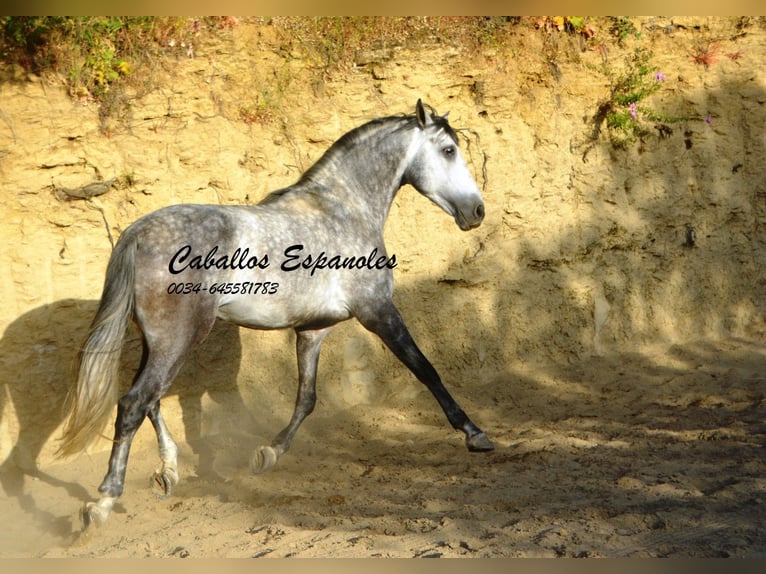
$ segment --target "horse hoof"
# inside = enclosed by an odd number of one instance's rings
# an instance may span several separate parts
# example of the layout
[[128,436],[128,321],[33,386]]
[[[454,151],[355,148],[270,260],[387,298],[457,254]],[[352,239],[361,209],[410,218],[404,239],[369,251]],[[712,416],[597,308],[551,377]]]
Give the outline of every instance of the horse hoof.
[[255,450],[250,462],[251,470],[255,475],[266,471],[276,464],[278,457],[277,453],[273,447],[269,446],[264,446]]
[[172,496],[174,487],[178,482],[177,474],[167,470],[155,472],[150,480],[152,490],[157,498],[162,499],[166,499]]
[[495,447],[494,443],[488,438],[484,432],[481,432],[466,438],[466,445],[469,451],[474,452],[485,452],[493,450]]
[[80,517],[81,529],[83,532],[87,531],[93,527],[99,527],[105,523],[108,515],[104,510],[95,503],[89,502],[84,505],[80,510]]

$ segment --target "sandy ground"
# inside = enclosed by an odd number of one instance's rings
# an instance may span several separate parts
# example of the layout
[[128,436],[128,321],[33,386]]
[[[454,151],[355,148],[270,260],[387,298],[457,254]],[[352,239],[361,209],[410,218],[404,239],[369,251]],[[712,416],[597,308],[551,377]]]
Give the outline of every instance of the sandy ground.
[[321,407],[305,424],[292,449],[270,472],[253,477],[246,468],[251,446],[264,441],[245,432],[206,437],[204,457],[184,447],[181,458],[182,480],[171,500],[156,500],[148,485],[157,454],[147,449],[132,453],[126,492],[106,526],[79,540],[78,507],[91,497],[105,467],[105,454],[49,466],[37,475],[1,474],[6,497],[0,503],[6,524],[0,544],[4,556],[207,557],[428,557],[765,557],[766,497],[764,442],[763,347],[742,340],[689,345],[651,354],[616,354],[571,364],[520,368],[485,394],[472,394],[467,383],[461,389],[476,416],[497,443],[496,451],[486,454],[468,454],[457,434],[448,429],[436,409],[399,403],[337,411]]
[[[766,557],[766,310],[762,294],[766,279],[766,214],[763,169],[766,35],[762,23],[733,24],[730,19],[646,18],[639,25],[669,80],[653,105],[691,119],[626,150],[614,150],[603,133],[583,161],[583,143],[608,85],[594,69],[605,53],[583,50],[570,38],[522,28],[510,46],[469,55],[448,47],[391,50],[383,57],[316,83],[298,58],[285,59],[268,28],[246,23],[196,47],[196,56],[157,64],[148,93],[127,95],[132,114],[107,126],[92,104],[72,101],[57,83],[4,70],[0,87],[0,175],[8,192],[1,195],[0,283],[5,303],[0,310],[0,557]],[[430,396],[382,345],[352,322],[338,327],[325,342],[320,367],[318,407],[274,469],[255,477],[247,467],[252,449],[268,442],[290,417],[295,391],[294,336],[289,333],[254,333],[220,324],[174,384],[162,407],[179,444],[181,481],[170,500],[156,500],[148,483],[158,461],[151,425],[142,426],[131,455],[125,492],[105,526],[80,537],[79,508],[94,498],[106,468],[108,441],[70,460],[53,458],[74,355],[96,307],[112,240],[136,217],[164,205],[183,202],[250,203],[295,178],[343,132],[373,117],[410,111],[418,97],[450,113],[488,206],[483,226],[462,234],[448,217],[409,188],[396,197],[385,232],[389,251],[398,255],[395,298],[416,339],[460,404],[497,444],[493,453],[469,454]],[[281,105],[291,113],[268,126],[243,121],[240,108],[269,83],[291,80]],[[706,70],[688,58],[693,43],[704,37],[721,37],[719,59]],[[107,193],[87,201],[66,199],[61,191],[112,178],[121,182]],[[138,362],[138,338],[130,334],[121,371],[127,386]],[[610,62],[619,63],[631,44],[609,51]],[[690,227],[697,233],[694,247],[685,243]]]

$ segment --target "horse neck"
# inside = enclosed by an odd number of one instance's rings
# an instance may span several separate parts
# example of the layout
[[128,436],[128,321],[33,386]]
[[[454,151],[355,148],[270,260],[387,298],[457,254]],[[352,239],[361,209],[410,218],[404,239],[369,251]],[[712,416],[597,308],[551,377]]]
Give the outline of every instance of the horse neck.
[[369,129],[369,133],[350,134],[335,143],[314,166],[308,170],[299,183],[309,183],[321,186],[324,199],[333,198],[344,207],[344,216],[357,216],[363,218],[366,223],[376,225],[382,228],[396,193],[401,186],[404,173],[418,145],[418,130],[405,128],[405,120],[391,118],[390,124],[384,123]]

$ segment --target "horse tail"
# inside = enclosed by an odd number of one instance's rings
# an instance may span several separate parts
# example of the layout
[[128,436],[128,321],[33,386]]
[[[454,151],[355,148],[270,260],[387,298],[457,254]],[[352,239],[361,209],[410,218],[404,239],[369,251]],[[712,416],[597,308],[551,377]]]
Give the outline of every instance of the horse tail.
[[125,238],[115,248],[108,265],[101,301],[84,344],[79,353],[79,370],[76,386],[69,392],[65,405],[68,416],[57,455],[61,456],[71,455],[83,450],[95,441],[103,429],[118,398],[118,373],[119,361],[127,327],[133,313],[135,301],[134,286],[136,243]]

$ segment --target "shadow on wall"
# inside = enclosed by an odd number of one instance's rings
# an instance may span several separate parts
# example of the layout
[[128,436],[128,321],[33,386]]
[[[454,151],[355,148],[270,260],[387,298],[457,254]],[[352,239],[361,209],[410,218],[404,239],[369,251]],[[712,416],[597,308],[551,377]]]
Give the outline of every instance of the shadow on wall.
[[[766,278],[766,171],[761,160],[766,151],[761,131],[766,128],[766,92],[752,77],[724,81],[719,89],[700,94],[678,94],[675,99],[680,102],[670,115],[698,118],[714,113],[712,124],[697,119],[670,125],[666,136],[651,135],[626,150],[615,150],[605,141],[593,149],[586,164],[576,150],[569,155],[568,181],[554,181],[545,189],[536,183],[535,214],[551,212],[555,233],[545,228],[545,216],[528,223],[523,212],[518,218],[505,217],[500,228],[506,242],[498,248],[487,242],[485,267],[496,266],[504,270],[502,285],[495,291],[496,322],[486,327],[521,356],[553,359],[564,350],[578,359],[613,348],[692,341],[706,337],[763,336],[766,311],[762,294]],[[572,142],[559,140],[546,160],[555,162],[560,149],[572,149]],[[503,246],[516,256],[511,262],[504,255]],[[494,207],[513,210],[509,199],[507,205]],[[554,213],[565,220],[558,224]]]

